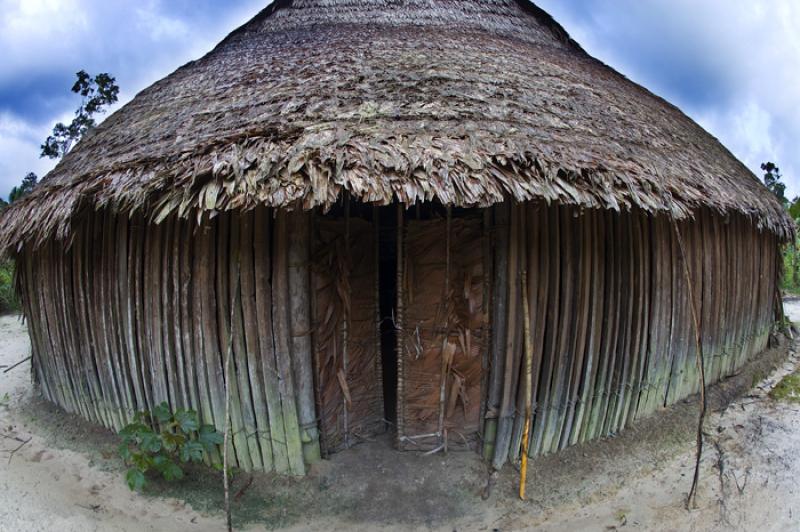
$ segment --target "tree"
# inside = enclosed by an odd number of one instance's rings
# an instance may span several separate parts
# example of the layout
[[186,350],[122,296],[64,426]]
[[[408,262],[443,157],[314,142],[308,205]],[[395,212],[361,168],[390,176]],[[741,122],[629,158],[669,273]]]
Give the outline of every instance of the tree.
[[71,91],[83,97],[80,107],[76,110],[74,120],[68,125],[59,122],[53,129],[53,134],[49,136],[41,147],[41,157],[48,157],[52,159],[62,158],[72,147],[77,142],[96,126],[95,115],[105,113],[106,107],[118,101],[119,88],[114,77],[106,73],[99,74],[93,78],[83,70],[76,74],[77,79]]
[[8,204],[12,203],[30,193],[38,183],[38,177],[35,173],[29,172],[22,180],[21,184],[13,188],[10,193]]
[[763,180],[768,189],[773,192],[784,207],[788,207],[789,202],[785,195],[786,185],[781,181],[782,177],[779,168],[772,162],[762,163],[761,168],[765,173]]
[[800,218],[800,196],[796,196],[791,202],[789,208],[789,212],[791,217],[797,222]]

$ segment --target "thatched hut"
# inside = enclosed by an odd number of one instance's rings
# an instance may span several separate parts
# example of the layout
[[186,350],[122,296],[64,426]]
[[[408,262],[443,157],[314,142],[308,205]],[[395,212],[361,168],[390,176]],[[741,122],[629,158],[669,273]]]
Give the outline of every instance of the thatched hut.
[[[530,455],[552,452],[620,429],[699,390],[692,294],[709,383],[729,375],[764,348],[776,318],[781,245],[794,231],[779,204],[748,169],[681,111],[587,55],[550,16],[525,0],[278,0],[211,51],[145,90],[75,147],[33,193],[3,214],[0,246],[17,259],[19,288],[31,335],[35,378],[49,401],[116,430],[136,412],[166,401],[174,408],[189,407],[222,430],[227,378],[232,394],[233,454],[239,467],[300,474],[320,453],[333,453],[388,429],[399,449],[478,448],[498,466],[519,456],[527,401],[533,404]],[[531,346],[530,388],[524,370],[525,346]],[[230,372],[222,363],[231,351]]]

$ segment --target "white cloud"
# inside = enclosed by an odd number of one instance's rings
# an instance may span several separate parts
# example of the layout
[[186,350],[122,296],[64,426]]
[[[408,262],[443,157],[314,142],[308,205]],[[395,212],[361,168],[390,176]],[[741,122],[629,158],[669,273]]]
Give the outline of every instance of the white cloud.
[[705,0],[701,2],[694,0],[539,0],[539,4],[553,14],[588,51],[626,75],[676,104],[719,139],[757,174],[761,176],[760,163],[770,160],[781,166],[789,195],[800,195],[800,151],[796,148],[800,135],[800,3],[795,0]]
[[32,126],[3,112],[0,116],[0,189],[4,200],[11,188],[19,184],[22,178],[29,172],[34,172],[41,177],[55,166],[55,162],[50,160],[30,157],[31,153],[38,153],[40,145],[47,134],[46,128]]

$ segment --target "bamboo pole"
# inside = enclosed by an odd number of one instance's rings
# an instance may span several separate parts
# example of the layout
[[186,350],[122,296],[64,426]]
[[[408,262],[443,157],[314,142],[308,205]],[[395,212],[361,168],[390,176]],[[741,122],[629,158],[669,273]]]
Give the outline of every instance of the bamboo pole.
[[[482,312],[486,319],[486,327],[483,332],[484,346],[481,353],[481,398],[479,420],[486,420],[488,393],[490,370],[491,342],[487,341],[486,337],[492,329],[494,321],[490,309],[493,293],[492,289],[493,269],[491,230],[492,214],[491,209],[483,209],[483,233],[482,237],[483,259],[483,289]],[[486,445],[485,423],[479,423],[479,436],[484,446]]]
[[231,404],[231,383],[235,382],[231,374],[231,367],[234,339],[234,330],[235,314],[237,310],[240,278],[236,267],[235,281],[232,292],[234,296],[231,302],[230,309],[230,314],[228,322],[229,326],[227,337],[227,346],[224,365],[225,409],[223,455],[224,510],[225,508],[227,531],[232,532],[232,515],[231,511],[228,449],[232,427]]
[[230,228],[228,283],[230,292],[226,295],[231,302],[229,329],[228,333],[231,337],[233,353],[232,366],[235,376],[232,385],[233,389],[234,406],[238,408],[240,427],[248,455],[248,465],[254,470],[263,470],[263,464],[259,440],[258,428],[252,398],[253,394],[251,384],[245,336],[243,311],[241,251],[242,215],[237,214],[232,217]]
[[561,303],[560,294],[561,278],[560,245],[558,217],[558,207],[547,208],[542,217],[542,242],[543,270],[546,272],[540,282],[546,289],[540,296],[546,307],[543,336],[542,373],[538,390],[536,423],[534,427],[532,439],[533,445],[533,454],[539,454],[545,452],[544,445],[544,437],[546,426],[551,415],[553,375],[557,357],[557,326]]
[[270,281],[272,266],[271,247],[269,211],[265,208],[257,208],[255,212],[254,227],[254,265],[257,326],[260,350],[260,361],[262,365],[263,390],[265,394],[268,411],[269,431],[270,436],[274,470],[279,473],[286,473],[290,471],[288,450],[279,390],[279,375],[277,367],[273,331],[272,302],[273,296]]
[[[215,275],[217,302],[217,319],[220,350],[224,360],[227,355],[227,345],[232,351],[234,347],[232,335],[238,302],[239,283],[237,258],[238,244],[234,247],[232,227],[238,225],[235,220],[231,224],[231,213],[223,213],[217,217],[216,259],[217,263]],[[244,425],[241,401],[238,400],[239,394],[238,379],[227,380],[227,369],[223,367],[223,379],[226,404],[225,408],[232,428],[232,443],[237,464],[240,469],[248,472],[253,470],[253,460],[251,459],[248,438]]]
[[[342,370],[344,375],[345,383],[349,381],[349,337],[350,315],[349,298],[343,307],[342,326]],[[350,204],[350,195],[346,192],[344,198],[345,220],[344,252],[345,254],[344,261],[346,265],[346,270],[343,275],[349,276],[351,268],[350,243],[351,235]],[[348,395],[343,393],[342,402],[342,406],[344,429],[344,441],[345,449],[350,449],[350,427]]]
[[[445,450],[447,447],[445,427],[444,429],[446,403],[446,393],[448,377],[451,359],[447,354],[451,352],[447,348],[449,341],[449,312],[445,310],[444,315],[445,320],[444,327],[443,343],[441,353],[442,360],[441,367],[439,397],[439,410],[438,427],[439,443]],[[451,296],[450,289],[451,263],[451,240],[452,210],[449,204],[446,209],[445,263],[446,261],[444,291],[441,304],[444,309],[448,309]]]
[[508,202],[504,202],[493,207],[494,213],[494,224],[492,229],[494,250],[494,261],[492,284],[492,318],[490,350],[491,355],[485,419],[483,455],[485,460],[490,460],[494,458],[498,419],[500,411],[503,390],[504,360],[502,353],[504,352],[507,317],[508,288],[509,206]]
[[280,209],[276,214],[274,256],[273,287],[273,334],[278,374],[279,393],[283,415],[284,429],[290,472],[295,475],[301,476],[305,474],[305,469],[293,380],[292,362],[290,350],[291,336],[289,321],[288,256],[288,244],[287,213]]
[[523,268],[521,274],[521,278],[523,305],[524,339],[525,349],[524,372],[524,392],[525,404],[524,413],[525,417],[522,441],[521,466],[519,496],[521,500],[525,500],[525,495],[527,476],[529,445],[529,437],[532,413],[532,381],[533,351],[531,339],[530,335],[531,331],[530,322],[530,310],[528,292],[527,270]]
[[398,366],[397,377],[397,445],[402,449],[402,439],[405,435],[405,420],[406,416],[405,401],[405,355],[404,332],[404,299],[405,295],[404,286],[405,273],[404,232],[404,208],[402,204],[397,203],[397,218],[397,269],[396,276],[397,299],[396,304],[397,308],[395,322],[397,348],[397,362]]
[[505,357],[501,406],[496,439],[493,466],[497,470],[501,469],[507,460],[510,448],[513,427],[514,399],[514,372],[520,368],[516,363],[519,359],[517,351],[519,347],[517,331],[518,327],[518,299],[517,282],[519,267],[519,208],[516,204],[511,207],[508,268],[508,284],[505,289],[509,292],[508,298],[506,342],[504,348]]
[[321,459],[314,395],[314,374],[313,376],[310,301],[311,289],[309,268],[310,260],[310,214],[297,209],[291,216],[289,227],[289,296],[290,304],[291,350],[294,372],[298,411],[304,460],[309,465]]
[[268,413],[269,402],[267,395],[273,393],[269,390],[265,390],[266,381],[260,356],[267,351],[260,344],[272,339],[262,338],[260,334],[260,324],[258,316],[258,301],[257,296],[254,251],[256,245],[266,245],[262,242],[256,243],[254,239],[254,213],[243,213],[241,220],[241,226],[239,259],[243,328],[249,386],[251,392],[257,433],[256,439],[261,452],[260,461],[264,471],[272,471],[274,467],[272,442],[270,429],[271,423]]

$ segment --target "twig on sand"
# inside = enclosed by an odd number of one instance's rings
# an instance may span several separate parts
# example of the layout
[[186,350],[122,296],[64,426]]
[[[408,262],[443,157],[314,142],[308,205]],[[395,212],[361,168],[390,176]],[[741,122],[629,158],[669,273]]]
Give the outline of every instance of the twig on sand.
[[33,439],[32,437],[31,437],[21,443],[19,446],[14,449],[10,451],[10,453],[7,464],[10,465],[11,461],[13,458],[15,453],[21,449]]
[[238,491],[234,497],[234,499],[237,503],[241,499],[253,483],[254,479],[255,478],[251,475],[248,480],[246,484],[241,488]]
[[26,362],[32,359],[32,356],[28,356],[28,357],[16,363],[11,366],[4,369],[3,374],[8,373],[12,370],[16,368]]

